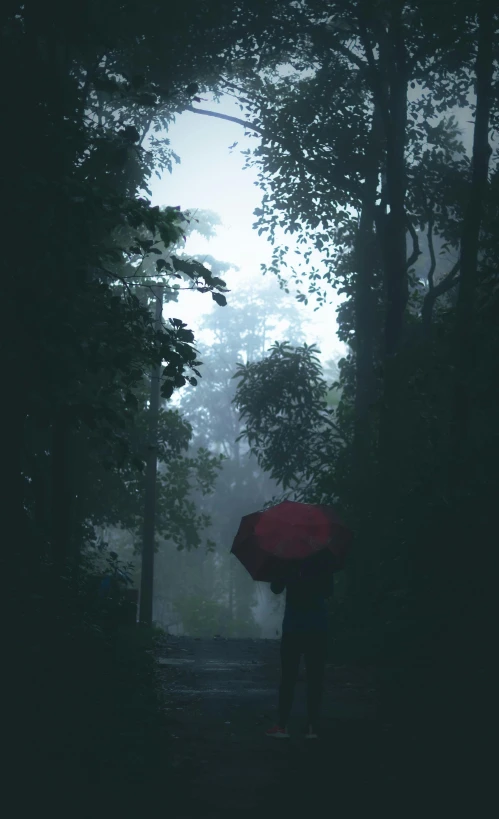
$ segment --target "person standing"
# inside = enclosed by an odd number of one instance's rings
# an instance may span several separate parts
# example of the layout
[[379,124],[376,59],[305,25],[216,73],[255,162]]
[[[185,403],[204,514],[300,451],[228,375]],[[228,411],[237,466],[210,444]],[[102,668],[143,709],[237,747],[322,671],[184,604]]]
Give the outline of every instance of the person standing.
[[281,665],[281,681],[279,689],[279,707],[278,722],[266,731],[266,735],[275,738],[289,738],[287,723],[291,712],[301,656],[304,654],[307,680],[308,739],[317,739],[320,728],[319,724],[327,649],[327,609],[325,600],[333,596],[334,575],[331,569],[330,555],[320,552],[312,558],[291,562],[271,584],[272,593],[279,594],[286,590],[286,601],[280,649]]

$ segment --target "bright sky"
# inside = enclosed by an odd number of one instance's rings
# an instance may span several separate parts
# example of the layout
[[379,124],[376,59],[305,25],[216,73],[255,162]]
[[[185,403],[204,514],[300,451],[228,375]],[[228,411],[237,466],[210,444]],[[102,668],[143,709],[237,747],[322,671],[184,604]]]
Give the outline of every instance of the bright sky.
[[[215,238],[208,240],[195,234],[188,238],[185,249],[188,254],[208,253],[217,259],[233,263],[241,269],[223,275],[230,290],[237,291],[238,282],[251,283],[257,290],[272,274],[263,277],[260,268],[261,262],[270,262],[271,246],[264,236],[259,236],[252,226],[254,221],[253,210],[261,205],[262,190],[256,185],[257,169],[243,170],[244,158],[239,151],[249,147],[253,150],[257,143],[254,137],[245,137],[243,127],[229,121],[183,112],[171,127],[168,133],[172,149],[181,157],[181,164],[173,166],[172,174],[166,171],[160,180],[154,175],[149,183],[153,205],[180,205],[181,209],[206,209],[216,212],[222,220]],[[336,308],[341,301],[331,288],[331,303],[314,312],[317,302],[312,298],[307,306],[295,303],[303,314],[303,327],[309,344],[316,343],[322,352],[321,360],[337,359],[345,354],[346,348],[337,338]],[[184,320],[202,342],[209,342],[209,338],[196,330],[198,317],[213,309],[229,310],[231,294],[227,293],[228,305],[222,308],[215,305],[209,293],[181,292],[175,316]],[[195,106],[240,117],[244,116],[231,98],[226,96],[219,104],[203,94],[205,101]],[[292,249],[294,245],[293,237],[286,236],[286,244]],[[318,256],[311,255],[312,262],[318,267]],[[294,300],[294,288],[291,284],[289,299]],[[236,140],[239,144],[232,152],[228,149]],[[305,278],[300,290],[307,293]]]
[[[159,180],[154,174],[149,184],[154,205],[180,205],[181,209],[205,209],[217,212],[222,222],[214,239],[207,240],[196,234],[188,238],[185,248],[187,253],[198,254],[207,253],[218,259],[237,265],[241,269],[224,274],[227,286],[237,292],[238,283],[252,284],[257,290],[265,281],[260,270],[260,263],[270,261],[271,246],[264,235],[260,236],[251,228],[254,221],[253,210],[261,205],[262,190],[257,186],[257,168],[243,170],[244,158],[239,151],[247,148],[254,149],[257,144],[256,136],[246,137],[243,126],[224,120],[185,112],[179,115],[167,134],[172,148],[181,158],[181,165],[174,164],[172,174],[166,171]],[[331,303],[314,312],[317,302],[312,298],[307,306],[295,302],[303,317],[303,327],[309,344],[316,343],[321,351],[321,361],[337,360],[347,352],[346,346],[337,339],[336,308],[342,299],[329,287]],[[212,309],[230,310],[231,293],[227,294],[228,306],[221,308],[214,303],[209,293],[181,292],[175,316],[186,322],[201,342],[210,343],[210,336],[198,330],[198,319]],[[209,94],[203,94],[203,101],[194,106],[245,118],[233,99],[227,95],[217,104]],[[470,152],[472,131],[468,122],[471,114],[465,109],[453,109],[464,132],[464,142]],[[293,250],[295,243],[292,236],[281,234],[280,239]],[[311,256],[312,263],[320,269],[320,256],[315,250]],[[291,282],[289,299],[294,300],[294,287]],[[302,292],[308,292],[306,277],[301,287]],[[228,148],[235,142],[239,143],[234,150]],[[414,96],[418,90],[409,92]],[[285,340],[283,336],[274,340]]]

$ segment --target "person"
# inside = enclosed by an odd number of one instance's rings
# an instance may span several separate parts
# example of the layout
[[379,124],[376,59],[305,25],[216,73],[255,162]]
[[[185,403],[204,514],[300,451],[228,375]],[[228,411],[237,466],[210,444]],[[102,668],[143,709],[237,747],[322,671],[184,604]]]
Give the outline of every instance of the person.
[[305,657],[307,681],[308,739],[318,739],[320,713],[327,648],[327,609],[325,601],[333,595],[334,575],[332,571],[332,558],[322,552],[310,559],[291,562],[271,584],[272,593],[279,594],[286,590],[286,600],[280,649],[281,665],[281,681],[279,689],[279,708],[278,723],[266,731],[266,735],[275,738],[288,738],[287,724],[291,712],[301,656]]

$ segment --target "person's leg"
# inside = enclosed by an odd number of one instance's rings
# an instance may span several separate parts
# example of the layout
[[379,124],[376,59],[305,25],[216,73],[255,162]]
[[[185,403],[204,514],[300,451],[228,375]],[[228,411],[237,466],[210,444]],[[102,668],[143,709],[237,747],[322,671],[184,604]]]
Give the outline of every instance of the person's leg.
[[280,650],[281,660],[281,682],[279,690],[279,727],[286,727],[291,710],[294,697],[294,691],[298,675],[301,652],[301,643],[299,634],[286,632],[282,634]]
[[304,647],[307,681],[307,701],[309,722],[315,732],[319,729],[319,723],[322,699],[323,686],[327,647],[327,636],[326,632],[314,632],[307,634]]

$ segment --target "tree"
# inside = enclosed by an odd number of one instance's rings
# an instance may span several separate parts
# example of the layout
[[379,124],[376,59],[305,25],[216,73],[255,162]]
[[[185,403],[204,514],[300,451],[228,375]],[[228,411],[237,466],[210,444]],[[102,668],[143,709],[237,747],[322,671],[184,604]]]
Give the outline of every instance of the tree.
[[[223,3],[209,9],[196,1],[175,10],[155,4],[107,3],[105,8],[83,0],[71,8],[58,0],[22,3],[9,3],[1,11],[3,76],[10,77],[4,100],[6,157],[1,178],[10,198],[3,214],[6,277],[3,296],[2,347],[5,379],[17,399],[5,402],[4,528],[11,539],[3,554],[8,585],[8,603],[17,627],[10,664],[15,694],[24,705],[15,732],[24,736],[26,726],[39,735],[52,734],[45,747],[48,766],[33,765],[44,780],[57,746],[75,749],[89,722],[88,737],[112,735],[106,715],[114,712],[113,685],[121,673],[130,685],[133,674],[116,660],[117,631],[105,618],[94,593],[99,569],[90,556],[95,521],[133,520],[135,509],[124,510],[128,479],[140,483],[141,457],[135,457],[135,422],[142,423],[144,405],[137,396],[152,365],[163,364],[163,397],[170,398],[198,369],[193,333],[176,317],[159,334],[155,333],[147,299],[137,297],[138,287],[179,277],[206,289],[222,307],[224,287],[202,263],[169,253],[182,234],[183,218],[174,206],[159,212],[142,194],[150,172],[176,160],[165,146],[154,142],[149,153],[142,148],[143,135],[191,103],[193,81],[213,81],[256,24],[257,4],[236,7]],[[199,457],[200,484],[207,486],[215,468],[209,457]],[[155,274],[145,281],[136,267],[139,260],[155,255]],[[151,663],[141,663],[140,681],[151,695]],[[185,435],[185,428],[169,419],[177,449]],[[103,707],[89,708],[95,691],[105,691]],[[33,674],[33,651],[41,651],[44,665]],[[87,690],[80,674],[83,654],[91,682]],[[65,707],[80,723],[61,719]],[[110,510],[97,490],[109,491]],[[43,723],[43,713],[51,713],[50,731]],[[68,770],[74,763],[76,752],[68,754]],[[167,50],[164,46],[164,31],[171,33]],[[245,48],[254,51],[254,36]]]
[[[391,360],[412,329],[410,291],[415,285],[411,270],[421,252],[408,205],[415,192],[409,190],[411,163],[427,143],[426,155],[438,155],[448,138],[444,122],[431,127],[425,119],[456,105],[464,105],[470,86],[472,52],[470,34],[474,15],[455,5],[443,6],[437,27],[427,7],[386,3],[328,4],[313,2],[280,9],[272,35],[276,43],[294,39],[295,48],[291,63],[296,72],[281,79],[272,69],[239,83],[227,73],[224,87],[236,96],[249,115],[246,126],[263,139],[249,160],[262,166],[261,181],[266,190],[256,225],[274,241],[277,227],[293,232],[300,231],[304,243],[310,242],[325,255],[326,274],[310,269],[310,292],[324,299],[316,283],[321,279],[336,286],[344,271],[348,291],[357,301],[355,310],[357,451],[360,462],[363,456],[360,441],[364,439],[367,453],[374,419],[365,420],[379,393],[376,375],[377,327],[371,318],[378,313],[383,325],[383,407],[381,436],[388,435],[392,423],[386,408],[396,405],[396,397],[388,382],[393,366]],[[426,325],[435,299],[457,283],[458,267],[453,266],[446,280],[433,289],[425,305],[424,317]],[[280,270],[288,248],[277,246],[271,268],[284,284]],[[421,90],[412,101],[408,92],[418,84]],[[407,236],[413,241],[412,254],[406,255]],[[358,225],[351,219],[352,208],[359,212]],[[426,207],[425,225],[435,219]],[[381,274],[381,289],[377,281],[376,266]],[[437,59],[440,75],[434,74]]]
[[[330,472],[329,497],[339,495],[357,525],[356,563],[366,581],[357,586],[357,605],[371,598],[376,615],[364,604],[364,617],[378,628],[399,618],[407,635],[417,622],[426,639],[437,621],[448,624],[457,603],[441,593],[450,562],[467,540],[456,521],[464,519],[460,498],[445,490],[454,456],[448,434],[448,410],[452,384],[448,365],[457,366],[450,334],[454,304],[445,297],[458,288],[465,214],[472,176],[455,121],[448,114],[456,105],[465,107],[473,85],[479,33],[479,5],[440,4],[436,20],[430,6],[392,3],[326,4],[318,2],[282,8],[272,36],[294,37],[293,73],[270,73],[240,83],[227,75],[226,87],[238,96],[260,143],[247,161],[259,163],[264,196],[255,227],[277,242],[280,228],[298,235],[304,244],[323,252],[325,272],[309,268],[310,292],[322,296],[317,281],[338,282],[349,297],[339,310],[340,336],[353,350],[341,363],[342,397],[336,418],[347,443],[343,465]],[[369,393],[376,398],[369,423],[383,471],[369,454],[348,446],[356,423]],[[494,122],[497,78],[493,74],[490,93],[482,97],[480,132],[481,184],[470,189],[496,213],[484,181],[487,98]],[[250,407],[248,432],[260,433],[259,420],[265,418],[267,396],[262,386],[268,368],[261,362],[262,371],[244,404]],[[478,278],[483,311],[491,298],[492,265],[484,230],[482,257],[485,263]],[[258,436],[262,460],[284,433],[287,420],[278,417]],[[420,292],[415,276],[423,233],[427,233],[428,293]],[[485,443],[491,435],[473,426],[474,464],[491,461]],[[483,517],[485,483],[470,489],[470,461],[464,481]],[[288,247],[276,246],[271,268],[285,285],[282,270]],[[433,579],[419,547],[422,540],[433,543],[435,558]],[[375,115],[380,117],[378,167],[370,156]],[[491,392],[476,395],[478,416],[487,418]],[[441,546],[437,532],[453,531],[452,554]],[[426,527],[411,508],[417,497],[427,510]],[[378,382],[365,391],[369,370],[373,355]],[[478,337],[495,345],[495,333],[483,325]],[[428,640],[426,649],[435,659],[442,644]],[[388,498],[397,515],[382,511]],[[372,193],[374,176],[377,180],[374,218]],[[477,523],[470,506],[465,519]],[[376,251],[368,246],[374,232]],[[408,238],[412,243],[412,253],[405,251]],[[282,355],[282,374],[288,364]],[[359,481],[362,468],[368,479]],[[489,57],[481,65],[491,68]],[[438,244],[444,252],[437,258]]]
[[[243,427],[236,406],[231,402],[237,388],[233,377],[238,361],[250,362],[266,352],[273,336],[291,333],[291,338],[302,339],[301,316],[279,291],[269,286],[263,294],[244,289],[235,292],[226,310],[211,312],[203,322],[202,328],[210,331],[214,340],[209,346],[201,345],[204,373],[202,382],[182,395],[178,405],[184,417],[192,423],[194,434],[192,448],[201,446],[224,457],[214,492],[201,498],[198,491],[194,495],[196,506],[210,518],[209,538],[214,550],[203,554],[175,555],[173,541],[162,543],[158,561],[163,597],[175,598],[186,619],[200,612],[199,599],[209,600],[219,619],[215,632],[234,636],[255,635],[259,633],[251,612],[260,591],[248,574],[230,553],[230,546],[242,516],[263,506],[266,501],[278,492],[278,484],[260,468],[249,450],[237,440]],[[196,620],[189,620],[196,634],[201,634]],[[174,585],[168,576],[171,572],[178,579]]]
[[456,429],[454,440],[457,451],[464,444],[469,446],[470,428],[470,382],[473,371],[474,348],[476,343],[473,328],[475,317],[474,305],[476,298],[479,244],[479,237],[488,181],[488,169],[491,152],[489,141],[492,81],[494,72],[493,57],[493,45],[495,14],[492,4],[483,1],[478,4],[478,29],[475,71],[476,81],[476,102],[472,162],[472,175],[466,215],[463,221],[460,254],[460,282],[456,310],[456,368],[457,376],[454,405]]

